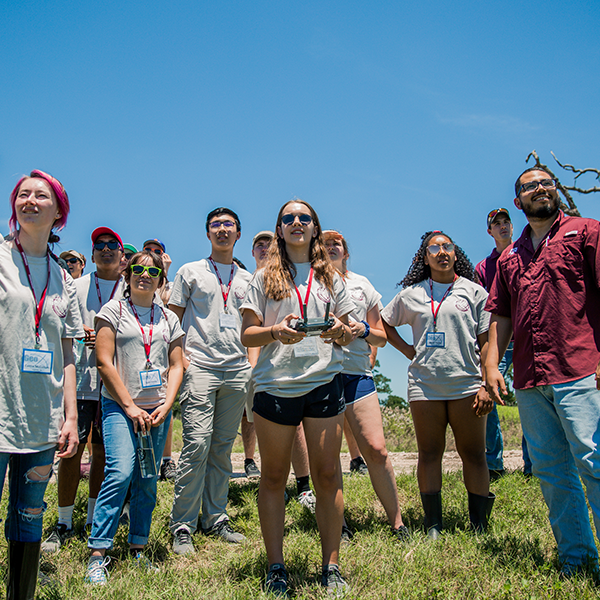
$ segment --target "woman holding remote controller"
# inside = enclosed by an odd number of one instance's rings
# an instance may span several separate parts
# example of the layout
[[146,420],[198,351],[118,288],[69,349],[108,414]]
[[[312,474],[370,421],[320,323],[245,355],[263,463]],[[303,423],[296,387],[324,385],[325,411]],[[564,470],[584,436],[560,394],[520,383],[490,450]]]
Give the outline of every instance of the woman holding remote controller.
[[266,266],[257,272],[251,282],[243,305],[242,342],[249,347],[263,347],[253,373],[255,389],[254,403],[255,425],[260,448],[262,471],[259,493],[259,513],[269,566],[265,587],[267,592],[287,594],[287,576],[283,556],[284,516],[285,511],[284,494],[289,471],[291,451],[297,425],[303,424],[309,453],[310,469],[316,493],[316,516],[322,544],[322,583],[330,592],[341,593],[347,586],[339,571],[338,558],[343,518],[342,480],[339,458],[343,427],[344,400],[341,373],[343,356],[342,347],[354,339],[346,317],[354,308],[341,277],[332,266],[327,254],[317,214],[307,202],[297,199],[285,204],[279,212],[276,225],[276,238],[271,244]]
[[[485,453],[486,416],[493,407],[482,379],[481,364],[485,362],[490,314],[484,311],[488,293],[477,282],[473,266],[460,247],[441,231],[432,231],[424,234],[418,251],[407,274],[401,283],[403,288],[383,310],[382,317],[389,342],[410,360],[408,394],[419,451],[417,474],[425,516],[425,526],[430,538],[437,539],[442,528],[442,462],[448,423],[453,431],[457,450],[462,460],[464,481],[468,492],[469,515],[473,530],[482,531],[486,529],[495,496],[489,493],[489,475]],[[413,344],[408,344],[397,332],[396,327],[407,323],[412,327]]]
[[8,600],[33,599],[37,583],[45,489],[52,474],[53,456],[68,458],[74,455],[78,444],[75,364],[72,351],[73,339],[84,335],[73,279],[59,265],[49,246],[60,239],[52,231],[62,229],[66,224],[70,208],[67,192],[57,179],[39,170],[35,170],[20,179],[10,195],[12,214],[9,221],[11,234],[0,246],[0,351],[2,370],[0,385],[0,497],[8,469],[8,503],[5,532],[8,543],[8,575],[6,579]]
[[156,302],[155,293],[165,280],[161,256],[151,252],[140,252],[132,255],[124,274],[127,287],[124,299],[109,301],[95,317],[97,366],[102,379],[102,425],[106,458],[105,477],[95,506],[92,529],[88,542],[92,552],[88,565],[87,580],[93,584],[106,584],[107,576],[105,552],[112,547],[127,489],[131,485],[129,541],[131,554],[143,569],[156,570],[142,552],[149,535],[151,514],[156,502],[157,471],[159,467],[171,417],[171,408],[183,377],[183,331],[176,315]]

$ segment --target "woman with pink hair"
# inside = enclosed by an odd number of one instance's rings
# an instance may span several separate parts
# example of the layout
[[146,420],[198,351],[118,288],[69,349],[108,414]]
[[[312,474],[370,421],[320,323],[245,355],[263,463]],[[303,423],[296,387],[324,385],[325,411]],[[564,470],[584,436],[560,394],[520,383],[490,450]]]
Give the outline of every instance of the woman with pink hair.
[[44,172],[35,170],[20,179],[10,195],[12,213],[9,223],[12,233],[0,246],[0,423],[0,495],[8,469],[9,497],[5,531],[8,542],[7,600],[33,599],[37,580],[45,490],[52,471],[55,449],[59,457],[70,457],[75,453],[78,441],[76,399],[76,377],[72,349],[73,338],[84,336],[73,280],[59,265],[48,244],[59,240],[54,231],[65,227],[69,210],[68,195],[60,182]]

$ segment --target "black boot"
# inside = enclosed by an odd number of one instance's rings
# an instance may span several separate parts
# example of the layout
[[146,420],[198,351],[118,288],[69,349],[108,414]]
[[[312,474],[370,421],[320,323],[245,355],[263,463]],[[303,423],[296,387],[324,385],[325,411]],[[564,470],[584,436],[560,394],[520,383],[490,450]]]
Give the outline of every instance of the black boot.
[[421,493],[421,498],[425,514],[424,526],[427,532],[427,536],[432,540],[436,540],[439,536],[442,529],[442,505],[441,492],[435,493]]
[[484,496],[478,495],[468,492],[469,517],[473,530],[477,532],[485,532],[487,529],[489,519],[495,499],[495,494],[490,492],[488,496]]
[[7,600],[34,600],[38,573],[41,542],[18,542],[8,540],[8,559]]

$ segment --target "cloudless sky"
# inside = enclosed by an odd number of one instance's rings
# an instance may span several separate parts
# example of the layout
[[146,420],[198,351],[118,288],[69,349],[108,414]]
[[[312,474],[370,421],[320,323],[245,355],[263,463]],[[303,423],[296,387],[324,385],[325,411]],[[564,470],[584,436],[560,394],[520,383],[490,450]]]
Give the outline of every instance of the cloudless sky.
[[[182,264],[209,254],[204,225],[207,211],[225,204],[242,217],[242,237],[234,253],[251,269],[250,243],[255,232],[273,228],[279,206],[296,195],[315,206],[324,227],[341,230],[351,246],[350,269],[369,277],[386,303],[393,298],[426,229],[444,229],[476,263],[489,253],[494,245],[486,230],[486,214],[495,207],[512,207],[514,179],[526,168],[525,159],[532,149],[553,169],[552,149],[560,160],[581,167],[599,167],[600,5],[587,1],[528,3],[520,1],[327,2],[155,1],[0,1],[0,196],[0,233],[8,233],[8,195],[21,175],[37,167],[59,177],[70,195],[72,210],[57,251],[74,248],[90,257],[90,232],[102,224],[119,231],[124,241],[140,246],[150,236],[162,239],[174,261],[170,279]],[[383,373],[390,377],[395,394],[406,396],[406,360],[389,345],[379,353]],[[582,215],[600,219],[600,196],[576,197]],[[516,210],[511,211],[517,236],[526,222]],[[555,166],[565,184],[573,178]],[[592,177],[580,183],[593,186]]]

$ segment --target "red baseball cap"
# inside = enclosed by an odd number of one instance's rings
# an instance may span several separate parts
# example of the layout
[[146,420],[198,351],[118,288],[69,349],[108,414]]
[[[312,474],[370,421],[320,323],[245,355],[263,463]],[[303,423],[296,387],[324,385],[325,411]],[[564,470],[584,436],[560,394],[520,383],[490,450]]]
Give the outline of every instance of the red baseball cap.
[[109,235],[115,238],[118,242],[122,250],[123,248],[123,243],[120,236],[114,231],[107,227],[99,227],[93,231],[91,235],[92,243],[95,244],[98,237],[102,235]]

